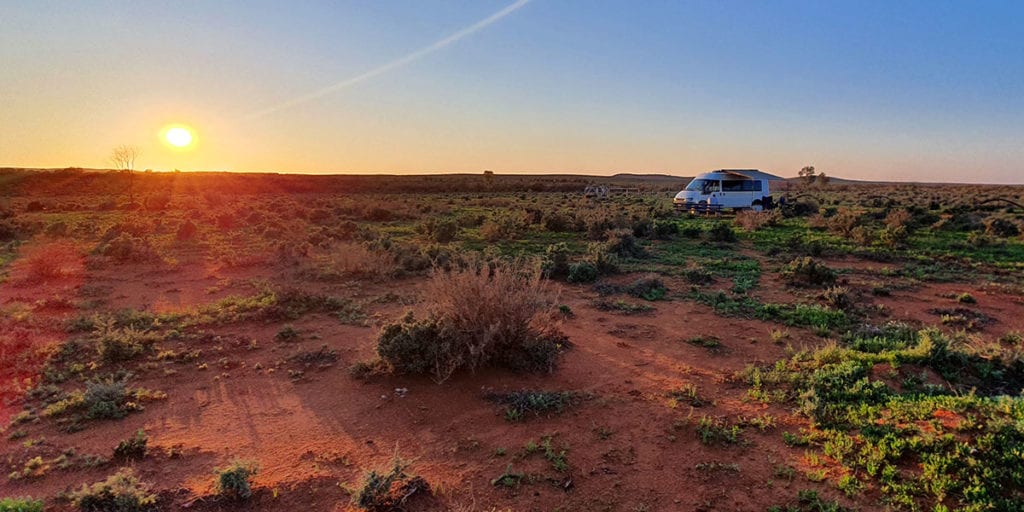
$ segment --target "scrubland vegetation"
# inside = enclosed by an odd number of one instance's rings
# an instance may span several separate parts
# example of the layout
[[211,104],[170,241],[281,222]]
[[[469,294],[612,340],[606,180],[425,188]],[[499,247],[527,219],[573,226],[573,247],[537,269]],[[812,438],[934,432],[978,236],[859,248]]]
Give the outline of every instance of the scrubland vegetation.
[[[147,510],[188,506],[334,507],[374,510],[547,508],[613,510],[729,509],[737,480],[751,490],[742,510],[1020,510],[1024,486],[1024,272],[1022,187],[894,185],[790,186],[785,209],[706,218],[675,214],[670,196],[685,183],[622,178],[642,190],[601,200],[582,197],[580,178],[481,176],[388,179],[173,174],[136,176],[135,202],[127,202],[120,174],[0,171],[0,390],[6,427],[2,459],[13,495],[0,501],[0,510],[41,510],[40,499],[60,510]],[[258,432],[264,420],[280,428],[305,420],[291,441],[311,451],[292,454],[278,437]],[[319,439],[348,444],[330,457]],[[234,414],[230,429],[211,426],[220,414]],[[390,449],[402,442],[401,450],[421,450],[405,461]],[[226,447],[208,446],[220,435],[234,440]],[[309,475],[280,469],[301,463]],[[651,452],[673,453],[666,462]]]

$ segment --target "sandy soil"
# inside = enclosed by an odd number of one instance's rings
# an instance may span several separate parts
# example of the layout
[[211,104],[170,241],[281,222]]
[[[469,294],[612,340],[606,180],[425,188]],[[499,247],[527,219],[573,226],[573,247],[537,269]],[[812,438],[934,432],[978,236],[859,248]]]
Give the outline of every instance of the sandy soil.
[[[24,425],[25,438],[0,441],[0,456],[11,468],[36,455],[53,456],[67,449],[109,457],[114,446],[141,427],[149,434],[149,457],[131,464],[139,476],[161,492],[165,509],[230,510],[245,508],[214,499],[213,470],[235,459],[258,461],[257,493],[249,506],[261,510],[345,510],[366,469],[384,466],[397,453],[433,486],[434,496],[412,508],[430,510],[699,510],[756,511],[791,500],[799,489],[810,488],[850,505],[830,484],[807,482],[802,450],[785,447],[780,434],[804,426],[789,410],[746,400],[746,387],[733,376],[748,365],[777,361],[792,348],[811,347],[827,342],[806,329],[788,328],[789,337],[774,343],[770,334],[777,324],[718,316],[705,306],[682,300],[658,301],[650,314],[626,315],[600,311],[591,304],[597,296],[589,286],[560,286],[560,300],[576,313],[561,326],[574,345],[553,375],[518,375],[495,370],[457,376],[440,385],[426,378],[375,377],[363,382],[348,375],[349,365],[373,356],[377,324],[399,317],[408,307],[400,301],[370,306],[369,326],[345,325],[326,315],[309,315],[291,323],[302,335],[300,341],[284,343],[273,341],[282,324],[249,322],[207,328],[202,342],[168,343],[165,349],[203,349],[201,360],[188,363],[158,363],[140,370],[134,384],[166,392],[169,397],[119,421],[95,422],[81,432],[66,435],[47,422]],[[175,311],[235,295],[252,294],[254,280],[293,285],[286,270],[253,268],[231,271],[195,265],[172,270],[132,266],[79,272],[50,282],[21,286],[16,272],[0,288],[0,304],[8,311],[28,311],[31,315],[6,315],[0,327],[9,339],[25,339],[29,351],[68,339],[61,323],[79,312],[74,304],[110,311],[126,308]],[[940,284],[895,291],[890,297],[859,296],[867,303],[884,305],[884,318],[934,326],[939,319],[930,309],[958,307],[953,295],[969,291],[978,301],[968,307],[994,319],[983,328],[987,337],[1023,329],[1024,307],[1020,298],[978,285]],[[573,390],[589,398],[560,415],[509,423],[498,406],[484,399],[486,392],[523,389]],[[52,470],[42,478],[2,482],[0,495],[52,496],[103,479],[117,469],[115,462],[96,469]],[[739,445],[703,445],[695,435],[695,423],[703,415],[736,419],[770,413],[778,423],[764,432],[748,427]],[[405,280],[384,284],[312,285],[321,292],[368,299],[389,292],[413,297],[420,281]],[[524,446],[545,436],[566,453],[570,468],[566,474],[554,471],[540,455],[525,455]],[[766,272],[754,294],[764,300],[806,300],[808,291],[788,289]],[[325,346],[338,351],[338,363],[321,369],[287,361],[290,356]],[[699,408],[674,403],[667,393],[690,383],[709,404]],[[497,488],[490,483],[509,466],[535,478],[516,489]],[[851,267],[850,286],[872,281],[873,266]],[[705,348],[685,341],[699,335],[721,339],[721,347]],[[774,475],[777,465],[794,466],[798,470],[793,483]],[[870,494],[857,499],[859,510],[880,510]],[[3,375],[28,376],[39,367],[27,366]],[[15,404],[4,408],[5,417],[18,410]],[[25,439],[43,441],[26,447]]]

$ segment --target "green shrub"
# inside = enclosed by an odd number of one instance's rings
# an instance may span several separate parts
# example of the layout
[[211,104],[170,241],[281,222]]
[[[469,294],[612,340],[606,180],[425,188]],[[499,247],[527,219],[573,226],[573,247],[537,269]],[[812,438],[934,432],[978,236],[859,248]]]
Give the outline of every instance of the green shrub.
[[157,496],[150,491],[149,486],[139,481],[134,475],[131,469],[122,469],[117,473],[108,477],[105,481],[82,487],[79,491],[72,494],[71,498],[76,507],[83,512],[144,512],[156,509]]
[[87,418],[92,419],[121,419],[135,406],[129,403],[129,396],[124,382],[118,381],[107,380],[88,383],[83,396],[82,404]]
[[736,242],[738,239],[734,230],[725,222],[716,222],[708,232],[708,239],[714,242],[723,242],[727,243]]
[[416,320],[410,311],[401,321],[386,325],[378,336],[377,347],[378,355],[391,366],[394,371],[401,374],[423,374],[435,371],[438,361],[445,354],[454,352],[453,342],[443,333],[443,328],[438,320]]
[[680,230],[680,234],[687,238],[694,239],[700,237],[703,231],[701,228],[693,226],[688,226]]
[[642,258],[646,256],[646,252],[639,244],[637,239],[631,230],[626,229],[621,229],[617,230],[611,230],[606,233],[607,241],[605,244],[605,252],[623,258]]
[[588,253],[589,261],[597,270],[600,275],[614,274],[619,272],[619,260],[617,255],[607,251],[605,246],[601,244],[593,243],[588,246]]
[[570,272],[569,256],[570,252],[568,245],[564,242],[550,245],[546,248],[543,263],[544,274],[550,278],[559,278],[566,277]]
[[29,498],[17,498],[10,497],[6,498],[0,498],[0,512],[43,512],[44,508],[43,501]]
[[586,261],[571,264],[567,276],[567,281],[571,283],[587,283],[595,281],[599,276],[599,271],[595,265]]
[[654,228],[653,232],[655,237],[662,240],[669,239],[680,233],[679,225],[677,222],[668,220],[664,221],[660,220],[654,222]]
[[258,466],[252,462],[240,461],[236,460],[226,467],[222,468],[216,470],[217,478],[216,482],[218,493],[225,498],[236,500],[244,500],[248,499],[252,496],[251,481],[252,477],[258,473]]

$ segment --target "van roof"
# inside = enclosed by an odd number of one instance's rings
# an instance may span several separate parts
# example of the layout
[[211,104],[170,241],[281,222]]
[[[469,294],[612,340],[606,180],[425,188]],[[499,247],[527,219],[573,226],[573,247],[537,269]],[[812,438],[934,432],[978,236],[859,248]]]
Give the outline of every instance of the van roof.
[[778,180],[783,180],[783,178],[754,169],[719,169],[698,176],[698,178],[703,177],[712,177],[708,175],[719,174],[725,174],[732,175],[736,179]]

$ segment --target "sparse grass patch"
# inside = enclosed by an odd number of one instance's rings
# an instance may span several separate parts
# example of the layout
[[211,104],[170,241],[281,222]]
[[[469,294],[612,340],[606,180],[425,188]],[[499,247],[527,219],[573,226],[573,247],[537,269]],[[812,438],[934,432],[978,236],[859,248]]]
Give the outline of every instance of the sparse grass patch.
[[686,343],[697,346],[709,349],[719,349],[722,345],[721,340],[713,336],[693,336],[685,340]]
[[323,345],[318,351],[303,352],[289,357],[289,361],[299,363],[309,367],[315,366],[322,368],[333,366],[338,360],[338,354],[336,350],[330,349],[327,345]]
[[689,383],[668,392],[668,396],[673,402],[674,406],[681,403],[685,403],[693,407],[702,407],[711,403],[710,400],[700,397],[697,386],[691,383]]
[[727,445],[736,444],[741,442],[742,427],[738,424],[730,424],[725,418],[715,417],[704,415],[698,421],[696,432],[698,438],[702,444],[709,445],[718,443]]
[[774,505],[768,508],[768,512],[852,512],[850,509],[843,507],[836,501],[828,501],[820,497],[817,491],[809,490],[800,490],[795,500],[783,505]]
[[581,397],[578,393],[565,391],[560,392],[540,391],[529,391],[525,390],[507,393],[490,393],[485,398],[505,406],[505,419],[511,422],[523,421],[531,413],[536,416],[557,414],[569,407],[580,404]]

